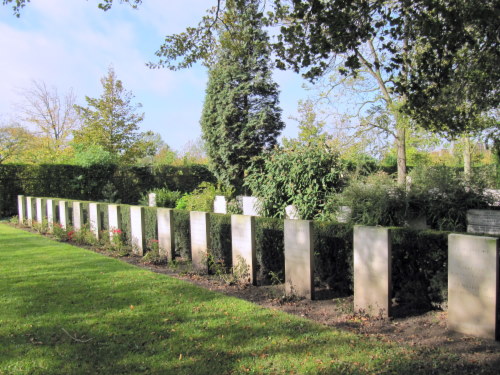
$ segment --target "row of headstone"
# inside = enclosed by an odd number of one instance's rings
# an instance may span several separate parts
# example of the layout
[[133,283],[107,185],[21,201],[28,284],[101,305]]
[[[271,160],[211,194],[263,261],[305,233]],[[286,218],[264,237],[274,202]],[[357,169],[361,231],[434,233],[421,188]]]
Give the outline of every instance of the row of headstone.
[[[500,262],[498,238],[458,234],[450,234],[448,242],[448,323],[451,330],[492,339],[499,339],[499,286]],[[353,244],[354,276],[354,311],[374,316],[388,317],[391,313],[392,274],[392,238],[390,228],[355,226]],[[284,223],[285,290],[287,294],[314,299],[314,233],[312,221],[287,219]],[[247,215],[231,215],[232,254],[233,268],[244,282],[256,283],[255,217]],[[192,264],[195,270],[207,272],[210,243],[210,215],[205,212],[190,212]],[[174,251],[174,221],[171,209],[158,208],[158,236],[161,255],[171,261]],[[132,206],[130,210],[133,250],[136,255],[143,255],[145,244],[143,207]],[[24,198],[19,196],[19,217],[34,221],[44,217],[43,201],[30,197]],[[119,206],[108,205],[109,228],[121,228]],[[100,227],[97,203],[89,203],[89,215],[92,231]],[[55,213],[55,200],[48,199],[45,204],[47,217]],[[59,200],[59,219],[64,218],[68,202]],[[73,224],[80,215],[77,202],[73,202]]]

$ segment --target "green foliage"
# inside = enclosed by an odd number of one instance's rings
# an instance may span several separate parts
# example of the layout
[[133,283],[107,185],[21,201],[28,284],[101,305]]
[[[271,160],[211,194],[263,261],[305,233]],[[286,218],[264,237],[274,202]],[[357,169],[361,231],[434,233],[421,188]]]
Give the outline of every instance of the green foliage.
[[210,214],[210,229],[209,229],[211,245],[209,251],[210,258],[209,267],[210,272],[215,273],[224,269],[226,273],[229,271],[232,266],[232,256],[231,233],[231,215],[215,214]]
[[87,107],[75,106],[76,110],[83,121],[82,128],[74,132],[74,138],[73,143],[81,147],[98,146],[103,150],[108,152],[113,158],[117,158],[124,163],[130,163],[146,155],[149,143],[143,134],[138,133],[139,126],[145,115],[134,113],[141,107],[141,103],[136,105],[131,104],[133,97],[132,93],[125,90],[121,81],[117,79],[113,69],[109,67],[107,76],[101,79],[103,93],[99,99],[86,97]]
[[272,274],[284,274],[284,221],[273,218],[255,217],[256,254],[258,269],[257,268],[258,277],[265,280],[270,279]]
[[150,190],[140,198],[139,204],[147,206],[149,203],[149,194],[153,193],[156,194],[156,206],[158,207],[175,208],[178,200],[182,198],[182,193],[179,191],[170,191],[167,187],[159,188]]
[[476,177],[473,181],[469,181],[460,176],[456,170],[444,167],[431,167],[415,170],[412,174],[412,187],[408,195],[409,206],[412,211],[417,211],[427,217],[427,221],[433,229],[466,232],[466,215],[468,209],[485,209],[490,208],[491,198],[484,194],[485,185],[483,180]]
[[173,212],[174,218],[175,242],[175,251],[177,255],[185,259],[191,259],[191,249],[190,226],[190,216],[188,211],[175,209]]
[[226,186],[234,186],[238,191],[242,188],[244,174],[252,159],[276,144],[276,138],[284,127],[279,106],[278,87],[271,77],[270,52],[267,35],[263,28],[263,15],[258,11],[258,0],[228,0],[224,16],[228,29],[220,30],[218,48],[214,64],[209,67],[209,78],[201,121],[202,132],[209,159],[209,165],[219,183]]
[[393,296],[399,304],[418,309],[428,309],[440,307],[447,298],[448,275],[447,266],[448,244],[448,232],[421,231],[399,228],[392,228],[392,268]]
[[329,195],[323,214],[321,219],[336,221],[339,213],[339,207],[345,206],[350,207],[352,211],[351,222],[356,224],[369,225],[397,226],[404,225],[405,218],[407,213],[407,203],[404,189],[397,186],[392,178],[383,172],[380,172],[376,174],[351,180],[341,193]]
[[296,205],[301,219],[313,219],[321,213],[324,207],[326,194],[336,191],[342,186],[343,182],[342,174],[343,168],[339,155],[324,148],[315,148],[298,145],[292,145],[288,148],[276,148],[259,162],[254,164],[250,169],[245,183],[255,195],[262,199],[262,212],[264,216],[273,217],[284,217],[285,207],[291,204]]
[[196,211],[213,212],[213,205],[216,195],[218,195],[218,190],[214,184],[204,182],[197,186],[199,187],[190,194],[186,194],[180,198],[177,202],[176,209],[184,209],[190,211]]
[[73,164],[85,167],[89,167],[97,165],[106,165],[115,164],[118,160],[118,156],[114,154],[109,151],[105,150],[103,146],[95,144],[86,145],[82,144],[74,144],[74,148],[75,152]]
[[117,202],[136,204],[139,200],[143,192],[161,186],[172,191],[190,192],[204,181],[214,182],[214,178],[205,165],[193,165],[188,167],[164,166],[152,170],[148,167],[129,167],[113,165],[94,165],[90,167],[85,167],[73,165],[21,165],[7,164],[0,166],[0,216],[8,216],[17,213],[17,195],[22,194],[30,196],[47,197],[59,197],[68,199]]
[[315,283],[327,287],[335,292],[339,296],[351,295],[353,288],[353,230],[351,225],[313,221],[313,229],[315,234],[314,241],[314,245]]

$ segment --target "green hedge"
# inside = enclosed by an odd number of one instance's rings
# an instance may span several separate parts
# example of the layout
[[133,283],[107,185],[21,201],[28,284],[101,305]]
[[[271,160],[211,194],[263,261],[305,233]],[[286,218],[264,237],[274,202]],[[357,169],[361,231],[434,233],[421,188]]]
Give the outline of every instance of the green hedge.
[[181,257],[185,259],[191,259],[191,250],[190,227],[190,216],[189,211],[179,210],[173,210],[174,220],[175,242],[175,255]]
[[69,165],[19,165],[8,164],[0,166],[0,217],[15,215],[17,211],[17,195],[58,197],[70,199],[91,201],[112,201],[130,204],[137,204],[142,194],[155,188],[166,187],[170,190],[177,190],[183,192],[192,192],[202,181],[215,182],[214,178],[205,165],[195,165],[184,167],[164,166],[153,169],[149,167],[126,167],[113,165],[84,167]]
[[[210,254],[214,262],[224,267],[229,271],[232,266],[232,252],[231,219],[231,215],[219,214],[210,214],[210,235],[211,243]],[[213,268],[208,271],[213,272]]]
[[392,228],[392,245],[393,295],[398,303],[416,308],[427,309],[438,306],[447,299],[447,272],[448,250],[448,238],[449,232],[425,231],[420,231],[403,228]]
[[278,275],[282,278],[284,278],[284,222],[282,219],[270,218],[256,217],[255,221],[256,241],[257,274],[257,278],[265,280],[271,279],[271,273]]

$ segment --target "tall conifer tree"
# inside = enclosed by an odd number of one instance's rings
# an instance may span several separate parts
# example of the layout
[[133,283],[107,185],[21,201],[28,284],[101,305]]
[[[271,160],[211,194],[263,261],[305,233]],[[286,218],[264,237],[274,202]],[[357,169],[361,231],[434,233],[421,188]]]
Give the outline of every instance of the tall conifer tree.
[[267,34],[263,29],[263,16],[259,9],[257,0],[228,0],[225,14],[221,17],[224,25],[219,34],[219,50],[214,62],[209,69],[209,78],[201,121],[203,136],[210,161],[211,169],[221,184],[235,187],[237,191],[241,189],[244,173],[253,158],[275,145],[277,137],[284,127],[279,106],[278,88],[271,75],[270,51]]

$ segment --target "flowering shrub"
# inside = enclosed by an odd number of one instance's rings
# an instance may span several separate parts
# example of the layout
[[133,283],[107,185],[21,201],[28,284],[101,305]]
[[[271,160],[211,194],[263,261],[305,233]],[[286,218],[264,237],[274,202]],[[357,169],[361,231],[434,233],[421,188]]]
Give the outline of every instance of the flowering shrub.
[[57,223],[56,222],[53,226],[53,234],[56,239],[60,241],[68,241],[69,237],[68,236],[68,230],[64,228],[61,224]]
[[123,255],[125,255],[129,252],[126,250],[126,238],[125,234],[121,229],[117,228],[114,228],[110,230],[110,232],[111,242],[110,240],[111,249]]

